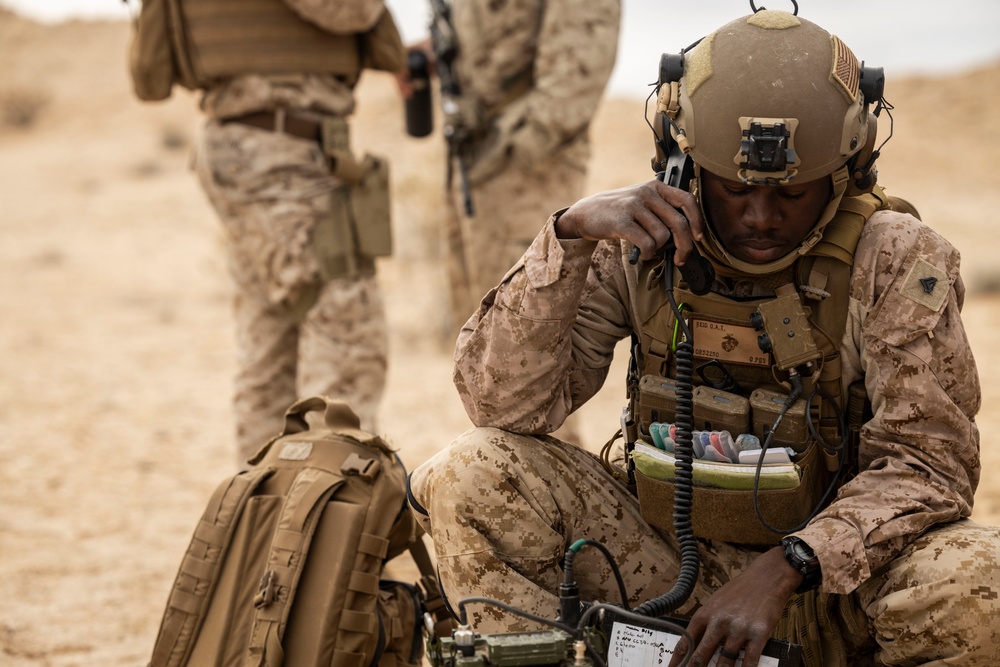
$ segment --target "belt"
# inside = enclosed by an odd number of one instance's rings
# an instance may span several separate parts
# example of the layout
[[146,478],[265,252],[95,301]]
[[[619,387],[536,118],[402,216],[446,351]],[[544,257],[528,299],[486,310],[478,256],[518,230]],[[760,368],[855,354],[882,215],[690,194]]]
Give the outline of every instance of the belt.
[[248,125],[270,131],[284,133],[301,138],[318,142],[322,142],[322,122],[287,112],[283,110],[257,112],[239,116],[220,119],[221,124],[236,123]]

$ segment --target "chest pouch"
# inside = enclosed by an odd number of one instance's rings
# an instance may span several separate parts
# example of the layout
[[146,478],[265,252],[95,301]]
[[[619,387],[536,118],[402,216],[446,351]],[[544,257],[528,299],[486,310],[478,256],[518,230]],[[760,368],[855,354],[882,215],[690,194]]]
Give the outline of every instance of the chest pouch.
[[[823,361],[795,287],[779,288],[774,299],[749,303],[729,303],[724,307],[701,310],[694,304],[687,314],[693,340],[695,369],[700,369],[691,400],[695,431],[728,431],[734,440],[742,433],[755,435],[762,443],[769,440],[768,449],[789,449],[791,464],[763,464],[758,476],[757,465],[696,460],[693,473],[692,526],[697,537],[749,545],[771,545],[808,520],[826,502],[833,473],[827,468],[822,446],[816,438],[818,407],[801,397],[787,406],[787,378],[804,372],[805,396],[809,396]],[[674,484],[673,467],[651,459],[670,459],[640,446],[632,457],[641,513],[647,522],[663,531],[673,531]],[[647,365],[638,385],[637,409],[639,441],[653,446],[655,440],[649,432],[654,423],[675,422],[678,408],[678,386],[675,380],[655,372]],[[670,374],[675,369],[669,354],[656,370]]]

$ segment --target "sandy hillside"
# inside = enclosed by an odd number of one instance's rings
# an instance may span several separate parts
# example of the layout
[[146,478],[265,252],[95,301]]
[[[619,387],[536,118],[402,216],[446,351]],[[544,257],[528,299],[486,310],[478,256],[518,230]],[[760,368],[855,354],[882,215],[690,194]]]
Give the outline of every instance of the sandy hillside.
[[[198,122],[195,97],[181,92],[165,104],[142,105],[131,98],[124,65],[129,26],[123,23],[73,23],[43,28],[0,10],[0,425],[0,599],[0,664],[12,667],[90,665],[137,667],[147,660],[168,588],[201,507],[215,484],[234,469],[229,404],[233,360],[228,282],[217,224],[187,165]],[[892,81],[886,94],[897,105],[895,134],[880,164],[885,185],[916,202],[928,223],[945,233],[963,252],[969,292],[966,321],[983,376],[984,474],[975,516],[982,521],[1000,521],[999,457],[990,436],[1000,431],[1000,382],[991,374],[998,357],[991,334],[1000,324],[995,211],[1000,211],[1000,139],[987,121],[1000,102],[1000,65],[947,79]],[[382,415],[383,430],[412,468],[469,425],[450,383],[450,344],[444,340],[444,298],[434,211],[440,204],[443,172],[439,140],[409,140],[402,131],[402,108],[387,77],[365,75],[360,90],[354,147],[392,156],[398,255],[380,266],[392,331],[391,373]],[[592,189],[617,187],[648,178],[650,147],[640,100],[608,100],[596,120]],[[613,431],[623,398],[620,359],[610,386],[583,412],[588,447],[596,446]]]

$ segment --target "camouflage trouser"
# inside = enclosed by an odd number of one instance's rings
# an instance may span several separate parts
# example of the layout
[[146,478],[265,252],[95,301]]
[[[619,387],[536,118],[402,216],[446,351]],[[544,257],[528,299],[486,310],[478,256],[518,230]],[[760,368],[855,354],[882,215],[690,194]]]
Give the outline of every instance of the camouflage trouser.
[[297,398],[320,394],[348,401],[366,430],[376,432],[376,412],[384,389],[386,373],[386,331],[382,317],[381,296],[372,276],[353,279],[335,279],[325,285],[316,302],[301,321],[291,316],[285,308],[269,304],[251,295],[238,293],[235,298],[238,350],[238,363],[234,403],[239,456],[243,462],[272,436],[281,431],[284,412]]
[[457,331],[476,310],[483,296],[498,284],[531,243],[552,213],[581,199],[586,178],[585,166],[578,156],[586,154],[586,145],[569,150],[573,157],[561,156],[550,160],[544,167],[529,173],[511,166],[473,187],[474,217],[466,216],[457,177],[450,199],[445,230],[451,305],[452,327]]
[[197,169],[202,184],[226,231],[230,270],[236,283],[235,305],[238,357],[234,404],[239,458],[243,462],[282,427],[284,410],[299,397],[321,393],[348,401],[360,418],[363,428],[374,431],[376,414],[385,384],[388,342],[382,300],[372,271],[348,277],[324,279],[312,246],[314,229],[330,214],[330,191],[340,184],[331,174],[318,143],[238,124],[208,123],[198,152]]
[[[576,539],[587,538],[603,542],[618,563],[634,606],[669,591],[675,580],[680,558],[673,536],[659,534],[641,518],[636,500],[590,453],[550,437],[532,437],[486,428],[471,430],[412,473],[411,488],[421,522],[434,541],[443,588],[453,608],[462,597],[480,595],[498,599],[547,618],[555,618],[564,552]],[[926,533],[906,548],[897,559],[848,596],[818,595],[793,596],[787,612],[802,618],[779,626],[799,630],[777,634],[798,643],[823,635],[821,650],[813,647],[811,665],[873,664],[894,665],[944,665],[983,666],[1000,664],[1000,572],[997,567],[1000,531],[961,520]],[[721,542],[699,541],[701,568],[692,596],[675,614],[686,616],[720,586],[746,569],[761,552]],[[619,602],[618,588],[599,552],[584,548],[574,561],[583,599]],[[480,633],[529,629],[532,625],[487,606],[469,605],[470,620]],[[801,610],[805,598],[820,610]],[[840,646],[829,645],[832,636]]]

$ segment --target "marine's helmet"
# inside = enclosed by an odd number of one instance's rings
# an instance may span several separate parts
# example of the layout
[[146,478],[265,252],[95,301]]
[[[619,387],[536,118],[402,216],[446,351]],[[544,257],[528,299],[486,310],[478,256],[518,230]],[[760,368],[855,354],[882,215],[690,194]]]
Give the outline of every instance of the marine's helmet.
[[[813,181],[825,177],[834,177],[837,202],[850,185],[851,195],[871,189],[875,181],[874,162],[871,158],[876,133],[875,118],[869,107],[882,98],[883,76],[880,68],[865,68],[841,40],[814,23],[783,11],[762,10],[724,25],[678,56],[665,55],[661,60],[657,115],[661,122],[654,169],[661,170],[666,166],[664,135],[668,134],[699,168],[724,178],[762,186]],[[835,208],[823,217],[828,221]]]

